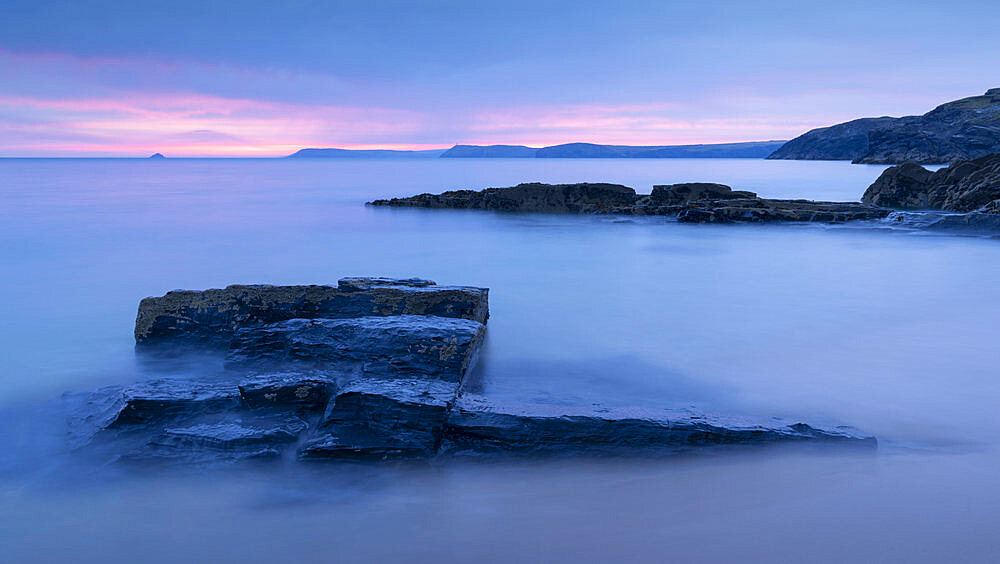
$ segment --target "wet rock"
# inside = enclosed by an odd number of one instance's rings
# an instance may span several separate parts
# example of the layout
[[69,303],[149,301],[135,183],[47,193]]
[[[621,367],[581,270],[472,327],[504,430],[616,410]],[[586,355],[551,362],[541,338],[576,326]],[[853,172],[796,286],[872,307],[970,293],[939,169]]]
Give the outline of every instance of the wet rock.
[[950,214],[942,215],[938,220],[927,225],[928,229],[938,231],[951,231],[970,234],[995,234],[1000,233],[1000,215],[993,213],[970,212],[965,214]]
[[428,458],[434,456],[439,445],[448,410],[457,395],[459,384],[455,382],[403,379],[392,380],[376,379],[361,379],[341,389],[323,417],[318,436],[308,441],[298,452],[302,459],[361,459]]
[[779,421],[702,415],[684,410],[614,409],[541,405],[503,405],[478,397],[467,396],[459,399],[451,411],[445,426],[441,449],[442,454],[467,455],[514,453],[525,454],[570,454],[575,453],[608,454],[655,452],[671,453],[699,446],[814,441],[849,444],[869,448],[876,447],[876,440],[845,427],[828,429],[813,427],[802,423],[786,424]]
[[242,399],[249,408],[291,409],[310,411],[319,411],[325,408],[336,386],[333,379],[322,373],[281,372],[253,376],[242,381],[238,386]]
[[781,200],[754,198],[752,199],[705,200],[689,202],[687,206],[678,213],[678,221],[688,223],[776,222],[810,222],[839,223],[848,221],[878,219],[890,214],[891,210],[872,205],[853,202],[820,202],[805,200]]
[[235,385],[208,383],[186,380],[161,379],[137,384],[127,387],[110,387],[96,392],[86,401],[93,415],[88,420],[98,429],[110,429],[134,425],[141,425],[178,416],[190,416],[233,409],[242,405],[239,391]]
[[346,278],[336,287],[312,285],[304,286],[239,285],[202,291],[172,291],[161,297],[144,298],[140,303],[135,326],[136,344],[149,344],[166,341],[217,344],[227,344],[238,329],[297,318],[348,318],[366,316],[425,315],[476,320],[483,324],[488,316],[488,289],[462,286],[437,286],[432,282],[418,279]]
[[605,211],[612,207],[632,205],[636,198],[635,190],[618,184],[594,183],[562,184],[523,183],[516,186],[504,188],[489,188],[481,191],[465,190],[448,191],[438,195],[422,194],[411,197],[372,201],[367,205],[380,206],[493,210],[504,211],[566,213],[589,213]]
[[210,461],[255,458],[268,458],[280,456],[282,450],[298,441],[299,435],[309,427],[306,422],[296,417],[242,415],[223,418],[219,420],[175,427],[167,427],[141,450],[130,454],[129,459],[154,458],[176,458],[192,461]]
[[864,193],[862,201],[876,205],[901,209],[917,209],[967,212],[994,213],[1000,206],[993,203],[1000,199],[1000,154],[994,154],[972,160],[958,161],[950,166],[932,172],[913,162],[888,168],[880,176]]
[[751,199],[758,197],[755,193],[746,191],[734,191],[729,186],[713,183],[682,183],[684,184],[661,185],[655,185],[649,197],[650,204],[657,206],[686,204],[691,201],[706,200]]
[[235,368],[259,368],[276,367],[326,371],[343,382],[359,377],[438,379],[451,382],[460,382],[470,365],[484,335],[485,325],[473,320],[430,316],[400,315],[383,317],[366,317],[351,319],[295,319],[252,329],[241,330],[233,340],[228,357],[228,366]]
[[[591,193],[586,205],[574,206],[536,206],[533,199],[524,196],[524,192],[513,188],[488,190],[506,190],[504,197],[517,202],[504,207],[509,211],[557,212],[564,213],[604,213],[624,215],[660,215],[677,216],[681,222],[695,223],[770,222],[774,221],[825,222],[834,223],[855,220],[884,218],[891,210],[857,202],[818,202],[806,200],[779,200],[758,198],[754,192],[732,190],[729,186],[711,183],[685,183],[654,186],[653,192],[647,196],[636,196],[631,188],[631,197],[620,191]],[[410,198],[372,201],[371,205],[443,208],[463,208],[494,209],[478,204],[483,192],[459,191],[438,195],[424,194]]]

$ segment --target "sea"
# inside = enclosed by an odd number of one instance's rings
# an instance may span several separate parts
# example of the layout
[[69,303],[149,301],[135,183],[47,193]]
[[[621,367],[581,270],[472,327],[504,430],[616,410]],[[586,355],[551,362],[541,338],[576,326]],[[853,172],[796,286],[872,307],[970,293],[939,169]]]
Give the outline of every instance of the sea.
[[[1000,562],[1000,374],[998,370],[1000,240],[930,232],[883,220],[843,224],[691,225],[663,217],[581,216],[366,207],[370,199],[529,182],[613,182],[647,193],[658,183],[718,182],[773,198],[857,200],[885,167],[837,162],[699,159],[0,159],[0,559],[4,562],[832,562]],[[578,405],[665,407],[853,427],[878,437],[878,450],[743,448],[655,458],[574,458],[367,464],[297,463],[138,467],[78,455],[68,440],[66,395],[172,374],[218,373],[218,357],[154,362],[135,351],[132,333],[139,299],[177,289],[204,289],[236,284],[333,284],[344,276],[422,277],[446,284],[489,287],[491,316],[481,357],[471,377],[476,392],[505,401]]]

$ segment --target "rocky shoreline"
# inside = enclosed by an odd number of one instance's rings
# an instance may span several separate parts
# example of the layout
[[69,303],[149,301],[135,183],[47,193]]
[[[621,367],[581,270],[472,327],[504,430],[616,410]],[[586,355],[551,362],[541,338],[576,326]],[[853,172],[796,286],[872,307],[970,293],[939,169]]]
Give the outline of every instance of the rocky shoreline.
[[[932,172],[913,162],[888,168],[880,176],[864,193],[861,201],[874,205],[885,206],[900,210],[915,211],[892,214],[896,221],[916,223],[925,229],[940,230],[995,232],[1000,230],[1000,153],[975,159],[956,162],[949,166]],[[937,214],[928,212],[952,212]]]
[[191,344],[226,353],[225,376],[201,379],[159,379],[67,397],[77,405],[69,428],[78,448],[122,461],[230,462],[249,459],[348,460],[423,460],[453,456],[542,455],[665,455],[710,446],[788,443],[813,443],[874,448],[877,440],[847,427],[819,427],[797,422],[704,414],[684,409],[614,409],[549,405],[499,404],[483,396],[466,392],[462,387],[482,345],[488,319],[488,288],[443,286],[422,279],[345,278],[336,286],[232,286],[219,290],[174,292],[140,302],[135,331],[139,353],[159,347],[176,352]]
[[371,206],[410,207],[445,209],[472,209],[514,212],[573,213],[663,216],[675,216],[680,222],[697,223],[774,222],[784,221],[841,223],[846,221],[883,218],[892,213],[890,209],[859,202],[825,202],[760,198],[753,192],[734,190],[728,186],[712,183],[688,183],[654,186],[650,195],[640,195],[632,188],[623,185],[599,183],[559,184],[525,183],[513,187],[449,191],[438,194],[422,194],[410,197],[376,200],[367,203]]

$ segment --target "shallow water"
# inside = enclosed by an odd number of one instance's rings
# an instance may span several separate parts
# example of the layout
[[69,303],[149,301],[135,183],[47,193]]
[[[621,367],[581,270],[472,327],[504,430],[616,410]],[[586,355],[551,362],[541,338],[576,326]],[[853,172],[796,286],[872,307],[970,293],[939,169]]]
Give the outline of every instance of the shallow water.
[[[1000,307],[1000,241],[982,238],[930,235],[875,222],[846,225],[683,225],[666,219],[523,215],[468,211],[365,208],[366,199],[456,188],[502,186],[524,181],[625,183],[644,193],[661,182],[716,181],[769,196],[855,201],[883,168],[842,163],[747,160],[166,160],[26,160],[0,159],[0,337],[4,370],[0,375],[0,540],[10,560],[100,560],[140,554],[145,561],[301,559],[307,561],[437,560],[456,561],[720,560],[921,561],[996,559],[1000,545],[991,535],[1000,523],[1000,487],[992,471],[1000,463],[995,321]],[[704,410],[853,425],[880,437],[877,455],[773,449],[652,461],[625,460],[382,466],[303,465],[159,471],[101,466],[66,454],[61,394],[178,371],[218,372],[213,359],[165,365],[135,355],[131,333],[138,299],[177,288],[201,289],[235,283],[331,283],[346,275],[415,276],[491,288],[488,340],[471,385],[487,395],[536,402],[697,407]]]

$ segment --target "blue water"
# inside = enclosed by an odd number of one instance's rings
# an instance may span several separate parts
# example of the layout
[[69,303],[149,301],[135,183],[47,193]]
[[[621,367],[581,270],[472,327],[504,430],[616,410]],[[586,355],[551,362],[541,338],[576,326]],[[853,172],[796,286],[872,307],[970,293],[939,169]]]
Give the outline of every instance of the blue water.
[[[132,555],[145,561],[560,561],[990,561],[1000,555],[1000,485],[995,478],[1000,442],[1000,380],[996,376],[996,321],[1000,315],[1000,241],[984,238],[928,235],[876,222],[845,225],[683,225],[666,219],[497,214],[491,212],[365,208],[371,198],[523,182],[617,181],[645,192],[657,183],[716,181],[769,196],[855,201],[883,168],[842,163],[704,159],[290,160],[0,160],[0,166],[0,518],[0,543],[8,561],[106,561]],[[145,472],[92,465],[66,453],[61,393],[136,381],[164,369],[135,356],[131,335],[138,299],[178,288],[200,289],[236,283],[332,283],[347,275],[414,276],[491,288],[488,338],[473,384],[486,395],[538,402],[697,407],[709,411],[850,424],[880,437],[879,454],[758,451],[687,459],[377,467],[329,465]],[[218,366],[194,362],[167,370],[212,371]]]

